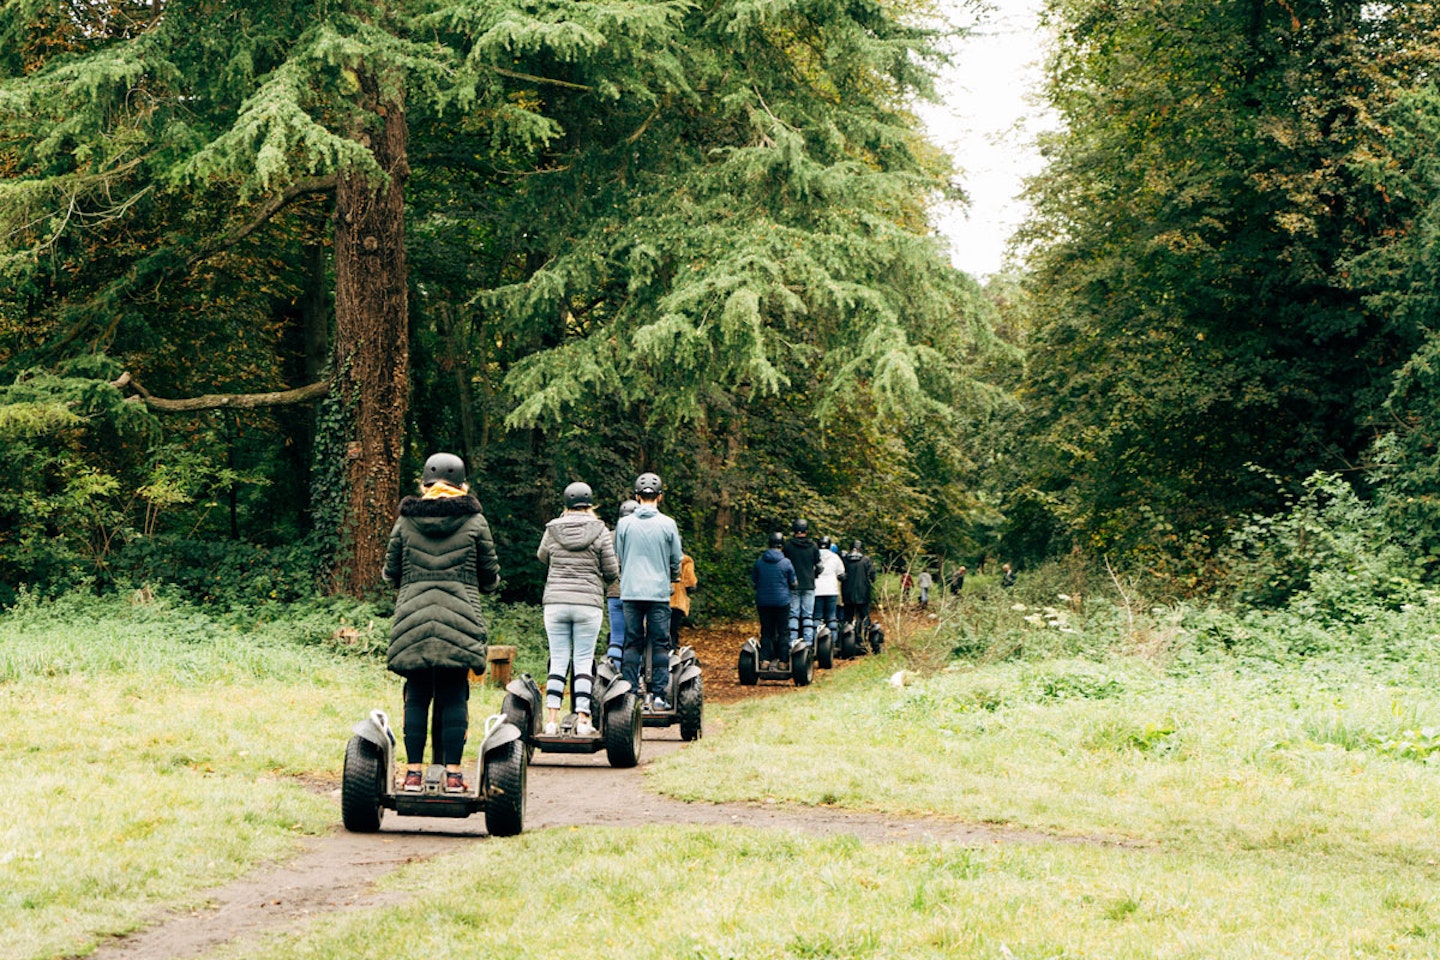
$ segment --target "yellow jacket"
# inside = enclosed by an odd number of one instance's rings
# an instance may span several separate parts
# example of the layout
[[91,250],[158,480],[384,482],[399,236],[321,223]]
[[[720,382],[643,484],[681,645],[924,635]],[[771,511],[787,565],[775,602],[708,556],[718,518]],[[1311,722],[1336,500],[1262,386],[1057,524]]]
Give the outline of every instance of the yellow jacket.
[[678,609],[688,617],[690,610],[691,602],[688,590],[698,584],[693,558],[686,554],[682,556],[680,576],[679,580],[673,583],[669,606],[673,609]]

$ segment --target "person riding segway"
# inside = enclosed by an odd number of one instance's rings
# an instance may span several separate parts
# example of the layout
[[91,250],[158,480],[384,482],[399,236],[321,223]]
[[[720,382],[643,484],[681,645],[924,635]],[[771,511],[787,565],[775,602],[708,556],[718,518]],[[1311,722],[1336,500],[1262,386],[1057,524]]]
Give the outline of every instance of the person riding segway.
[[703,695],[698,658],[688,646],[671,654],[669,647],[669,622],[672,585],[680,579],[684,554],[678,529],[673,519],[660,512],[658,505],[663,493],[660,476],[646,472],[637,477],[633,490],[639,505],[634,513],[617,523],[616,542],[621,564],[621,596],[626,628],[621,675],[644,695],[644,726],[680,725],[682,739],[693,740],[702,734]]
[[817,666],[824,669],[832,669],[835,649],[839,635],[839,595],[845,576],[844,562],[831,548],[831,539],[827,536],[819,540],[820,557],[816,578],[814,616],[816,627],[814,648]]
[[[386,550],[382,579],[398,587],[387,658],[387,668],[405,678],[403,737],[407,760],[403,783],[395,789],[395,736],[385,712],[376,710],[354,728],[346,750],[341,794],[342,822],[352,832],[378,831],[385,808],[404,815],[464,817],[483,809],[490,834],[517,835],[523,828],[527,758],[520,730],[497,715],[487,720],[475,787],[466,782],[462,765],[468,730],[469,675],[486,669],[487,635],[479,594],[499,590],[500,570],[490,530],[477,499],[469,494],[463,461],[453,454],[437,453],[425,461],[420,496],[402,499]],[[430,766],[423,763],[426,743],[434,710],[433,758]]]
[[876,573],[872,560],[863,553],[861,540],[856,539],[851,542],[850,550],[842,557],[845,568],[845,578],[842,590],[844,610],[840,649],[841,655],[849,658],[865,652],[865,645],[868,641],[875,651],[879,653],[879,645],[875,643],[875,628],[870,619],[870,607]]
[[808,644],[803,639],[791,637],[786,628],[797,580],[794,564],[782,551],[785,536],[778,531],[770,534],[766,549],[754,563],[751,574],[761,628],[761,639],[748,638],[742,646],[738,661],[739,682],[743,685],[753,685],[759,680],[793,680],[797,686],[807,685],[813,679],[814,659]]

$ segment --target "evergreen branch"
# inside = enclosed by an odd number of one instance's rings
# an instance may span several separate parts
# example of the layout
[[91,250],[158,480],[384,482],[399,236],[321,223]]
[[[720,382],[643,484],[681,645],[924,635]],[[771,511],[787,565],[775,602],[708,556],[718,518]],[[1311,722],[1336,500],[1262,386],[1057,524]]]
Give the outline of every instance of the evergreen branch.
[[169,413],[194,412],[213,409],[251,409],[308,403],[326,396],[330,388],[330,380],[325,380],[290,390],[243,394],[210,394],[184,399],[167,399],[153,396],[127,371],[109,385],[120,390],[129,387],[139,396],[126,399],[139,401],[152,410]]

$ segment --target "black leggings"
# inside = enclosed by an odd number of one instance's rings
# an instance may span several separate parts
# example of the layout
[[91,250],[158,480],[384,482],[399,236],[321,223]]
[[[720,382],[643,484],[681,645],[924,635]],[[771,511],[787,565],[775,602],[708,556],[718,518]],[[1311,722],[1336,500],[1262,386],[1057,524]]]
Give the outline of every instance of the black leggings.
[[404,674],[404,739],[408,762],[412,764],[424,763],[425,748],[431,722],[431,707],[433,702],[436,761],[452,766],[460,764],[466,742],[468,725],[469,673],[468,668],[433,668]]

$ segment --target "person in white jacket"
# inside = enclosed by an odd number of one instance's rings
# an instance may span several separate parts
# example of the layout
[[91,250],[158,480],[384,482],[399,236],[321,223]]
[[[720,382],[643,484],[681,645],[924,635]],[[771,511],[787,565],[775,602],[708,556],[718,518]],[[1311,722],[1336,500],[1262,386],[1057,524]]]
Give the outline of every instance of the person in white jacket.
[[818,623],[825,623],[828,627],[832,638],[838,637],[838,626],[840,583],[845,577],[844,563],[836,552],[831,549],[831,539],[823,536],[819,542],[820,556],[816,568],[814,611],[814,620]]

